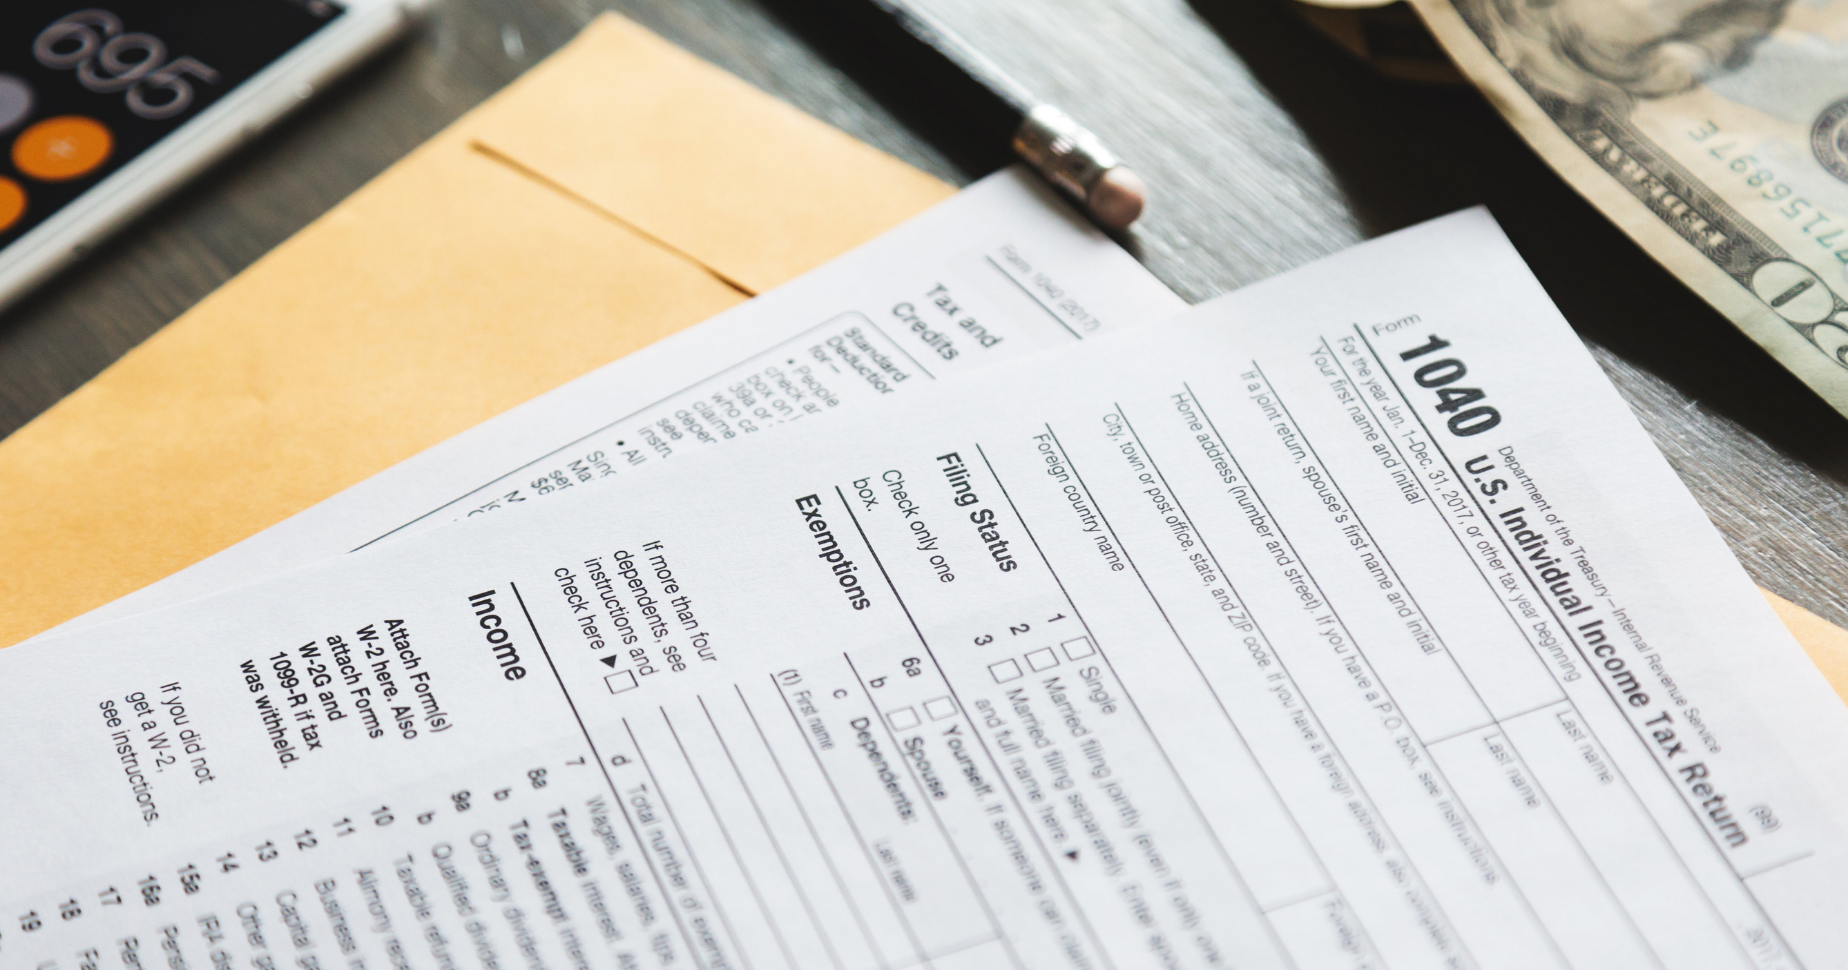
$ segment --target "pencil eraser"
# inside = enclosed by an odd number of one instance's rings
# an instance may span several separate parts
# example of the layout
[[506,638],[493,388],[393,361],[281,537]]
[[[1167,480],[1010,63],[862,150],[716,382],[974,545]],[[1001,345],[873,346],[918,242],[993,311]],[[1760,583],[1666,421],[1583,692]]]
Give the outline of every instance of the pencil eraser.
[[1105,171],[1089,191],[1086,204],[1097,220],[1107,228],[1119,231],[1125,229],[1139,218],[1145,205],[1147,190],[1141,178],[1129,168],[1119,165]]

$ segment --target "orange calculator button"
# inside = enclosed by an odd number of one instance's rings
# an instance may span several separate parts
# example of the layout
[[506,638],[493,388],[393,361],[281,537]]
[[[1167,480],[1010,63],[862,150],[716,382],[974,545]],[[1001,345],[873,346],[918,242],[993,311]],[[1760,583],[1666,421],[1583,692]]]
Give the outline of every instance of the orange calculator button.
[[17,137],[12,147],[12,161],[18,170],[30,177],[46,181],[63,181],[81,177],[101,166],[112,150],[113,138],[108,128],[101,123],[86,117],[72,115],[49,118],[29,126]]
[[27,199],[24,189],[12,179],[0,177],[0,232],[4,232],[15,224],[25,212]]

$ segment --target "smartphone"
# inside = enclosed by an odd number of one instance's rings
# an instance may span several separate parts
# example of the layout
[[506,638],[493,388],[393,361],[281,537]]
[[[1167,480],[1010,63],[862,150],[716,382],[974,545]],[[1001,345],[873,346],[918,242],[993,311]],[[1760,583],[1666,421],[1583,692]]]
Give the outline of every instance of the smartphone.
[[120,225],[304,100],[340,73],[391,41],[409,24],[422,0],[91,0],[0,0],[0,172],[0,309],[83,253]]

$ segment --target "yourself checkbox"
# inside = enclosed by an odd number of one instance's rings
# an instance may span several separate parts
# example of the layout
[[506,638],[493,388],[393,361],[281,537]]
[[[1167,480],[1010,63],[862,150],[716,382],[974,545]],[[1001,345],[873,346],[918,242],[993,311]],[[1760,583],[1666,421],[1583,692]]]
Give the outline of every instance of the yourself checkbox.
[[1022,672],[1018,662],[1012,659],[1008,659],[989,665],[989,670],[997,683],[1003,683],[1022,677]]
[[1054,651],[1049,647],[1032,651],[1025,655],[1026,661],[1034,672],[1042,671],[1058,665],[1060,661]]
[[948,696],[943,696],[927,701],[924,705],[925,712],[933,720],[939,720],[953,716],[957,713],[957,707],[954,701]]
[[915,727],[921,722],[915,708],[907,706],[887,713],[886,717],[893,730],[904,731]]
[[1079,637],[1071,640],[1064,641],[1061,645],[1067,657],[1075,661],[1092,656],[1096,651],[1094,645],[1088,637]]
[[605,676],[603,679],[612,694],[618,694],[638,687],[636,678],[632,670],[625,670]]

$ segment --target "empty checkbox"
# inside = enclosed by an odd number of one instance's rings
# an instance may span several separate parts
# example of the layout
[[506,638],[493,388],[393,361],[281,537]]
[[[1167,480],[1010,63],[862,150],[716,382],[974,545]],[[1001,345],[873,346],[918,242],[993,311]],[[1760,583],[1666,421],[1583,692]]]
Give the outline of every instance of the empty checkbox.
[[920,719],[914,708],[908,706],[887,713],[887,719],[892,728],[899,731],[908,730],[920,724]]
[[636,678],[632,670],[625,670],[604,676],[604,681],[612,694],[618,694],[638,687]]
[[1017,661],[1010,658],[990,665],[989,670],[997,683],[1003,683],[1022,677],[1022,672]]
[[1057,656],[1051,648],[1043,648],[1027,653],[1025,658],[1031,669],[1037,672],[1056,666],[1060,662]]
[[958,712],[955,702],[949,696],[943,696],[927,701],[924,705],[926,714],[933,720],[939,720],[953,716]]
[[1061,645],[1067,657],[1074,661],[1092,656],[1096,652],[1093,644],[1088,637],[1081,637],[1065,641]]

